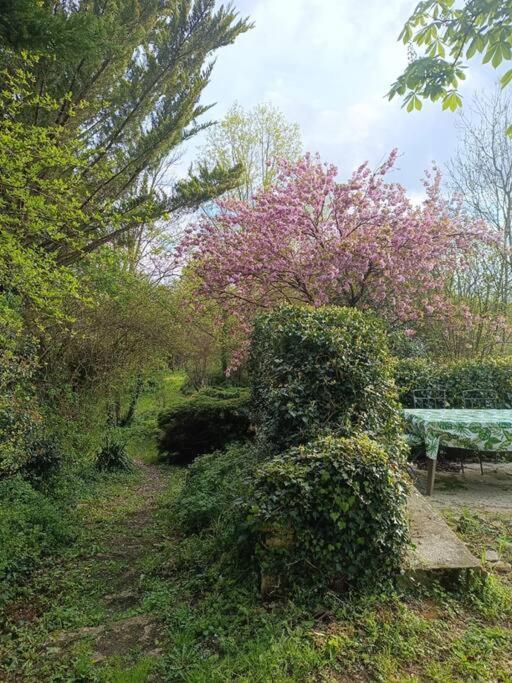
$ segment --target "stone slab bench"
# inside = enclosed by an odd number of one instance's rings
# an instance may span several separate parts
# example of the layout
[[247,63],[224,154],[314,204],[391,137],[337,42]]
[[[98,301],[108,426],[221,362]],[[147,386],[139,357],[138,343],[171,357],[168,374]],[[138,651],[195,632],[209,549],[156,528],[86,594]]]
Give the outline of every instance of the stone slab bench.
[[407,551],[406,577],[422,580],[431,577],[454,579],[471,571],[483,572],[481,563],[470,551],[463,541],[459,538],[442,517],[417,490],[413,489],[408,500],[408,510],[413,547]]

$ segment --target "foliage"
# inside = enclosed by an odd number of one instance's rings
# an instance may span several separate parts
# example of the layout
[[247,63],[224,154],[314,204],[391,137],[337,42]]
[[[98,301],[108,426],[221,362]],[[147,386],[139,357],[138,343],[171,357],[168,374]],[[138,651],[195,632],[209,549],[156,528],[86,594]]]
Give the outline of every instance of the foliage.
[[95,39],[101,39],[99,23],[92,14],[82,12],[69,15],[61,11],[50,12],[47,4],[36,0],[0,0],[0,44],[6,45],[15,50],[30,50],[38,53],[64,56],[68,57],[78,52],[88,54],[93,52]]
[[[496,236],[496,245],[484,251],[470,263],[470,267],[463,272],[454,271],[452,290],[482,312],[491,311],[507,316],[509,304],[512,297],[512,271],[510,261],[510,250],[512,243],[512,140],[505,132],[506,125],[512,121],[512,100],[509,92],[497,88],[489,94],[482,93],[475,95],[467,111],[459,116],[457,149],[449,164],[449,183],[459,197],[467,214],[486,222]],[[470,344],[470,354],[488,353],[492,346],[488,341],[493,335],[484,326],[471,330],[472,334],[459,334],[449,341],[463,347]],[[500,353],[504,351],[509,340],[507,335],[503,335]]]
[[[33,69],[34,92],[44,92],[60,104],[51,111],[42,109],[34,101],[22,116],[42,129],[59,130],[61,136],[70,140],[79,138],[90,152],[86,165],[75,177],[86,185],[79,205],[105,219],[99,227],[93,222],[81,233],[85,240],[83,251],[75,250],[66,256],[65,263],[73,262],[106,243],[114,243],[143,223],[161,219],[176,208],[174,192],[148,185],[146,179],[165,159],[168,167],[179,147],[210,124],[199,120],[211,108],[199,102],[213,70],[212,57],[218,49],[230,44],[250,26],[229,7],[216,7],[215,0],[163,0],[130,0],[126,2],[109,2],[104,6],[82,0],[75,3],[59,0],[37,8],[48,39],[41,49],[38,27],[27,22],[24,28],[35,33],[35,49],[38,59]],[[0,63],[7,71],[18,66],[21,58],[19,49],[10,49],[0,45]],[[206,183],[216,195],[232,177],[229,169],[223,180]],[[193,175],[187,196],[189,205],[198,178]],[[184,182],[177,189],[178,207],[184,194]],[[194,206],[199,205],[206,190],[203,185]],[[114,205],[117,220],[111,221]],[[66,177],[58,174],[56,180]]]
[[124,389],[126,384],[131,388],[137,384],[137,376],[160,365],[172,346],[175,308],[167,288],[150,282],[144,275],[126,269],[122,256],[107,247],[97,253],[89,263],[81,265],[81,282],[95,293],[95,301],[74,307],[75,319],[70,326],[72,334],[59,336],[48,353],[52,359],[52,365],[65,365],[75,388],[88,388],[108,383],[111,389]]
[[[82,524],[77,542],[61,550],[58,561],[45,563],[30,581],[25,577],[16,601],[6,606],[0,652],[0,679],[24,678],[35,680],[86,680],[90,683],[131,681],[136,668],[141,682],[149,677],[171,681],[206,681],[216,683],[239,680],[257,683],[340,679],[398,681],[413,679],[438,681],[509,679],[512,653],[510,622],[512,593],[507,576],[490,576],[482,590],[477,583],[469,595],[466,582],[449,593],[439,587],[416,587],[401,594],[346,595],[324,590],[298,590],[292,598],[264,606],[255,587],[253,573],[240,571],[239,558],[229,566],[218,554],[216,543],[224,528],[224,517],[207,532],[187,536],[170,511],[174,509],[189,471],[175,469],[158,471],[168,479],[168,488],[156,502],[142,496],[139,477],[104,477],[100,485],[81,493],[77,514]],[[149,675],[143,665],[147,649],[138,638],[135,650],[118,641],[120,655],[100,663],[93,657],[94,635],[86,628],[83,642],[47,647],[54,640],[74,637],[83,627],[106,627],[100,636],[102,643],[127,617],[135,614],[158,625],[157,634],[163,654],[150,653],[154,668]],[[500,515],[488,519],[486,538],[475,544],[465,536],[477,558],[488,548],[506,547],[505,559],[511,560],[509,520]],[[127,590],[127,582],[138,602],[120,615],[110,601],[113,590]],[[147,511],[147,504],[156,514],[147,516],[147,525],[137,529],[137,544],[123,547],[124,538],[133,539],[134,512]],[[129,573],[120,558],[128,556],[135,571]],[[106,561],[101,552],[116,553],[116,561]],[[140,636],[139,622],[133,637]]]
[[302,146],[299,126],[288,122],[280,111],[271,104],[261,104],[248,111],[240,105],[235,103],[220,122],[209,130],[202,154],[208,166],[217,165],[221,168],[239,167],[241,171],[238,187],[231,192],[231,197],[250,202],[256,192],[262,188],[268,189],[276,180],[279,172],[279,161],[285,159],[292,162],[297,160],[301,153]]
[[0,603],[8,596],[6,592],[10,584],[35,567],[43,556],[55,551],[71,541],[74,535],[70,516],[63,514],[58,502],[34,489],[32,485],[18,475],[0,481]]
[[35,483],[46,480],[57,473],[63,464],[63,454],[60,445],[54,436],[37,431],[28,444],[27,451],[27,458],[23,465],[23,474]]
[[224,451],[219,451],[197,458],[187,471],[185,483],[179,496],[170,508],[169,512],[173,520],[182,533],[191,534],[214,528],[219,531],[228,527],[231,531],[237,524],[239,533],[242,525],[243,512],[240,503],[241,499],[246,498],[250,489],[255,468],[260,459],[257,449],[252,445],[229,444]]
[[213,167],[199,162],[197,170],[190,169],[188,178],[178,181],[175,187],[172,202],[172,210],[195,209],[200,205],[209,201],[213,198],[227,194],[240,184],[243,171],[242,165],[236,164],[231,167],[222,167],[219,162]]
[[80,144],[67,141],[59,127],[43,127],[19,120],[27,109],[33,106],[51,112],[60,105],[57,101],[34,94],[35,83],[29,72],[31,62],[25,62],[24,66],[13,72],[4,74],[3,88],[0,92],[0,307],[1,323],[12,304],[20,306],[24,316],[30,319],[32,324],[40,327],[45,323],[65,320],[64,308],[69,299],[81,299],[85,293],[79,290],[76,274],[62,263],[66,253],[82,249],[83,245],[80,234],[91,221],[102,222],[99,217],[92,218],[82,207],[85,186],[81,173],[87,155]]
[[41,408],[36,397],[33,385],[34,376],[37,369],[37,361],[36,350],[30,342],[20,343],[10,337],[3,336],[3,345],[0,344],[0,478],[6,475],[15,473],[23,467],[30,457],[30,440],[39,428],[42,419]]
[[388,333],[388,343],[391,354],[398,358],[416,358],[425,356],[427,352],[424,340],[418,336],[412,336],[405,334],[403,330],[396,330]]
[[489,357],[482,359],[474,359],[440,363],[434,359],[427,358],[415,359],[404,359],[397,362],[395,376],[400,398],[404,406],[413,407],[413,390],[425,393],[431,390],[441,389],[446,391],[447,402],[450,407],[457,408],[464,408],[463,391],[476,391],[484,395],[496,397],[496,408],[512,408],[512,359],[508,357],[496,358]]
[[249,433],[248,407],[249,399],[248,390],[235,388],[207,388],[197,392],[181,404],[161,413],[157,419],[160,430],[159,445],[160,452],[168,454],[171,462],[182,464],[191,462],[196,456],[223,448],[232,441],[248,439]]
[[256,320],[251,353],[252,398],[252,417],[260,439],[270,447],[277,450],[308,441],[320,432],[332,431],[339,434],[349,434],[355,430],[365,431],[377,439],[383,439],[395,448],[400,423],[390,360],[383,326],[373,317],[353,309],[329,307],[318,309],[291,307],[283,307]]
[[97,469],[101,471],[129,471],[133,469],[133,464],[126,449],[126,444],[114,435],[109,435],[101,449],[97,455],[95,464]]
[[318,159],[308,156],[296,163],[283,163],[276,185],[257,194],[254,204],[235,201],[219,203],[217,209],[184,239],[178,251],[178,258],[189,258],[199,282],[196,293],[214,300],[239,322],[247,334],[256,312],[284,303],[304,303],[316,306],[332,304],[375,310],[393,326],[407,330],[411,335],[423,322],[428,325],[434,320],[468,326],[473,319],[467,306],[455,304],[446,294],[446,285],[456,265],[462,270],[470,258],[489,238],[482,223],[468,220],[440,196],[440,176],[437,172],[427,183],[427,200],[420,207],[412,207],[402,186],[384,180],[396,157],[395,151],[383,166],[373,174],[366,165],[361,166],[347,183],[337,183],[335,166],[324,166]]
[[427,388],[433,390],[439,388],[438,376],[440,364],[432,359],[426,358],[405,358],[396,360],[395,369],[395,380],[401,402],[406,407],[413,407],[413,391],[421,391]]
[[[477,54],[481,54],[483,64],[491,64],[495,69],[504,61],[509,61],[512,57],[511,31],[512,27],[512,8],[508,0],[465,0],[461,6],[453,0],[422,0],[407,21],[398,39],[424,50],[425,54],[420,56],[413,52],[413,57],[405,71],[392,86],[389,95],[390,99],[397,95],[403,96],[408,111],[422,108],[422,100],[442,101],[443,109],[455,110],[463,104],[458,89],[460,81],[465,79],[465,60],[469,60]],[[501,83],[504,88],[512,81],[512,68],[501,77]]]
[[408,537],[408,526],[405,515],[406,483],[399,466],[392,464],[384,450],[366,436],[357,435],[349,439],[329,436],[288,451],[262,466],[255,485],[254,502],[251,514],[262,540],[263,548],[261,553],[264,571],[321,579],[327,584],[332,580],[342,578],[348,585],[365,586],[382,583],[398,574]]
[[[170,361],[174,366],[185,369],[188,379],[188,384],[196,390],[210,384],[213,377],[223,375],[225,381],[229,360],[240,344],[241,339],[236,321],[224,311],[222,307],[208,296],[196,296],[199,282],[192,269],[186,268],[177,282],[173,283],[169,304],[174,312],[174,324],[172,330],[172,343],[169,347]],[[237,383],[236,372],[229,380]]]

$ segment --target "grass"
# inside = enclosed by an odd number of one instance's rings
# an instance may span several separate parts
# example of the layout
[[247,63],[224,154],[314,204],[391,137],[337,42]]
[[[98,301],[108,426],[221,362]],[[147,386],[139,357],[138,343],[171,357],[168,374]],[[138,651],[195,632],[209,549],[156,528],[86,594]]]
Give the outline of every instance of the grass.
[[[201,683],[232,681],[284,683],[290,681],[439,681],[512,681],[512,632],[509,626],[512,615],[512,593],[505,580],[494,576],[483,585],[448,593],[437,587],[404,594],[344,598],[336,595],[296,595],[293,600],[264,606],[259,599],[254,575],[238,571],[216,547],[213,535],[179,537],[168,514],[170,503],[178,496],[184,481],[183,470],[163,470],[167,483],[149,527],[140,530],[146,540],[134,562],[138,571],[139,602],[118,615],[119,619],[142,613],[159,626],[161,653],[156,657],[145,651],[123,653],[96,664],[92,660],[93,647],[87,638],[63,648],[54,642],[55,634],[99,625],[109,618],[105,596],[112,592],[112,582],[123,569],[113,560],[106,562],[98,557],[112,548],[113,539],[126,532],[140,506],[141,473],[107,477],[81,503],[79,512],[86,525],[78,543],[37,575],[10,609],[7,632],[2,643],[2,681],[186,681]],[[475,550],[501,541],[507,521],[482,523],[467,513],[452,521]]]
[[[137,506],[136,486],[140,481],[140,472],[134,473],[102,476],[84,494],[76,512],[80,532],[73,545],[56,556],[49,557],[40,570],[35,573],[27,584],[19,586],[18,594],[4,607],[2,615],[3,634],[0,643],[0,680],[50,681],[61,680],[62,671],[79,670],[84,656],[79,647],[72,646],[67,653],[66,661],[61,661],[61,647],[58,642],[52,642],[50,635],[66,631],[72,631],[87,626],[95,626],[102,623],[106,616],[106,608],[102,597],[112,590],[111,576],[119,569],[114,560],[102,565],[97,556],[107,552],[113,534]],[[71,680],[88,680],[86,677]]]
[[[231,681],[257,683],[382,681],[386,683],[474,681],[512,681],[512,588],[507,574],[492,573],[486,581],[475,580],[448,593],[437,585],[388,594],[367,596],[297,593],[285,601],[263,605],[258,594],[257,577],[246,558],[238,558],[228,547],[219,545],[219,528],[188,536],[179,530],[170,512],[185,483],[185,471],[153,465],[131,473],[103,475],[80,490],[76,514],[80,532],[73,544],[45,562],[5,605],[0,643],[0,681],[7,683],[30,682],[145,683],[158,682],[223,683]],[[504,561],[512,560],[512,516],[446,510],[447,520],[480,557],[489,548],[496,549]],[[91,629],[135,618],[145,618],[156,632],[157,648],[142,641],[140,628],[132,642],[97,660],[98,638]],[[152,424],[163,403],[144,395],[132,431],[131,453],[152,462]],[[166,386],[166,401],[178,400],[181,378],[173,377]],[[113,608],[108,596],[124,592],[128,588],[137,598]],[[153,472],[159,481],[156,493],[147,483]]]
[[161,664],[162,680],[191,681],[347,681],[507,681],[512,680],[512,632],[509,627],[512,610],[512,594],[506,583],[497,577],[448,593],[438,587],[400,594],[345,598],[330,593],[321,596],[297,595],[294,600],[263,606],[255,588],[254,577],[243,577],[232,571],[212,551],[212,537],[204,536],[176,539],[161,549],[159,556],[153,556],[147,573],[153,577],[153,588],[160,597],[151,604],[165,623],[168,640],[165,657]]
[[128,441],[127,448],[130,456],[148,463],[158,462],[158,455],[155,436],[157,414],[163,410],[178,405],[186,400],[186,396],[181,391],[186,381],[186,375],[182,372],[176,372],[159,378],[155,391],[146,391],[139,399],[133,424],[125,430]]

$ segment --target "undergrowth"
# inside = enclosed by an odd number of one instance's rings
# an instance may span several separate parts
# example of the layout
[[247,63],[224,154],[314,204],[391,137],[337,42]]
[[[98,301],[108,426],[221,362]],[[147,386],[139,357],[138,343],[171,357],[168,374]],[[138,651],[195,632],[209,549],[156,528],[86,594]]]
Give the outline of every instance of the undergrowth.
[[[237,500],[224,492],[213,496],[216,502],[208,505],[198,474],[199,460],[192,480],[182,473],[161,503],[160,520],[172,540],[163,546],[160,553],[147,559],[148,607],[164,621],[168,644],[159,669],[162,681],[222,682],[229,681],[265,682],[312,681],[435,681],[441,683],[464,680],[483,681],[510,681],[512,674],[512,632],[509,627],[512,611],[512,590],[496,576],[462,583],[448,592],[440,586],[409,588],[384,593],[360,594],[296,588],[286,599],[264,604],[259,596],[258,579],[253,564],[236,559],[240,546],[236,535],[226,544],[225,527],[226,513],[219,512],[219,500]],[[214,457],[201,464],[213,484],[221,463]],[[168,515],[186,500],[186,514]],[[195,528],[191,523],[195,501],[200,522]],[[196,487],[187,490],[182,488],[195,480]]]
[[[252,446],[231,446],[228,451],[199,458],[191,469],[163,469],[168,484],[145,528],[137,530],[146,541],[132,563],[139,602],[124,615],[143,614],[159,627],[159,651],[154,653],[132,651],[94,663],[88,635],[66,646],[55,642],[59,634],[102,625],[110,616],[105,598],[123,567],[103,557],[111,549],[114,538],[131,534],[134,516],[144,503],[140,496],[141,472],[112,474],[68,475],[54,479],[51,489],[17,482],[16,497],[26,502],[15,509],[7,504],[10,493],[5,489],[0,506],[12,529],[37,529],[40,554],[12,570],[3,598],[2,613],[3,631],[0,638],[0,680],[8,682],[83,681],[90,683],[175,683],[180,681],[195,683],[275,683],[383,681],[388,682],[512,681],[512,593],[508,573],[463,583],[448,591],[437,585],[368,594],[297,588],[287,597],[264,604],[259,593],[259,578],[245,533],[242,499],[248,471],[260,464]],[[506,561],[510,560],[511,515],[494,516],[452,511],[449,518],[457,532],[479,556],[488,548],[495,548]],[[130,428],[140,436],[141,453],[151,460],[148,412],[158,412],[149,401]],[[129,441],[130,455],[137,455],[137,448]],[[42,495],[50,507],[40,504]]]

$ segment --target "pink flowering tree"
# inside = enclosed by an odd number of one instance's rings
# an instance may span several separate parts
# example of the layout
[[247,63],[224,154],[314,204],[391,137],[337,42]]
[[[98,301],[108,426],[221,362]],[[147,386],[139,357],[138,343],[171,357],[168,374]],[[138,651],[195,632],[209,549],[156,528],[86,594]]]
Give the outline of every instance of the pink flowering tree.
[[273,187],[260,192],[251,204],[238,201],[219,202],[209,216],[188,232],[178,251],[178,257],[188,260],[200,282],[197,294],[214,300],[247,331],[256,313],[284,302],[314,305],[335,304],[374,310],[393,327],[400,327],[410,334],[428,321],[466,320],[471,316],[469,308],[455,304],[447,292],[447,283],[455,270],[462,268],[489,239],[484,225],[466,220],[440,197],[440,173],[430,174],[425,182],[427,197],[421,206],[412,205],[403,187],[385,179],[398,154],[393,152],[385,164],[373,173],[366,164],[358,168],[348,182],[338,183],[336,167],[321,163],[318,157],[306,156],[297,163],[283,163],[278,180]]

